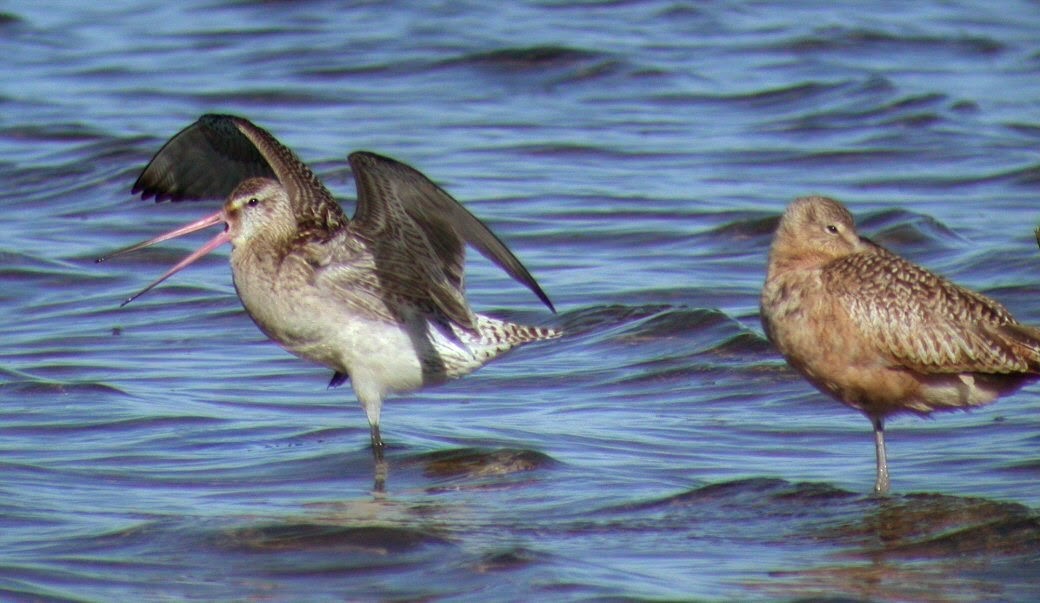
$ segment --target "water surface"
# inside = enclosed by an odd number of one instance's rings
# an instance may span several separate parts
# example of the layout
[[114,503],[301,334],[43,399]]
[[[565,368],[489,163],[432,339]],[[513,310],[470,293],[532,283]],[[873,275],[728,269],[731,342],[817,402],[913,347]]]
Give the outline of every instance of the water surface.
[[[1040,255],[1032,232],[1040,187],[1040,10],[1035,2],[879,2],[869,8],[829,2],[680,3],[667,1],[478,3],[195,1],[9,4],[0,9],[0,174],[5,212],[0,236],[0,598],[14,600],[558,600],[600,598],[769,601],[821,597],[885,601],[1027,600],[1040,590],[1040,386],[973,413],[891,420],[888,434],[894,496],[873,499],[873,445],[867,420],[818,394],[784,364],[761,335],[756,306],[772,230],[785,204],[798,195],[824,193],[848,202],[866,234],[920,263],[998,298],[1026,322],[1040,323]],[[353,186],[345,155],[360,148],[391,155],[422,170],[464,202],[514,249],[561,310],[556,316],[474,253],[467,288],[477,310],[515,321],[564,327],[565,339],[525,347],[456,383],[388,401],[382,416],[390,469],[386,493],[373,493],[367,424],[348,387],[326,391],[328,371],[297,360],[265,340],[244,314],[232,288],[225,249],[121,310],[117,305],[206,238],[169,243],[102,266],[93,258],[216,210],[216,204],[155,204],[134,199],[128,189],[150,157],[171,134],[208,111],[239,113],[266,127],[309,162],[352,212]]]

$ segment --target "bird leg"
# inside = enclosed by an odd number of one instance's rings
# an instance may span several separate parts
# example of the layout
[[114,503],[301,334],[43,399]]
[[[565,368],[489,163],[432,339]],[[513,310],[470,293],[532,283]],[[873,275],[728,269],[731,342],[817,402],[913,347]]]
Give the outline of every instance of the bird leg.
[[370,428],[371,440],[371,445],[374,459],[378,462],[383,461],[383,455],[384,445],[381,439],[380,432],[378,424],[372,424]]
[[884,439],[884,418],[878,417],[873,419],[874,433],[876,449],[876,454],[877,470],[874,491],[876,495],[884,495],[888,494],[890,487],[890,482],[888,473],[885,444]]
[[377,494],[381,494],[385,493],[385,485],[388,472],[388,466],[383,456],[384,449],[384,445],[381,439],[378,424],[372,424],[370,428],[371,440],[371,444],[374,462],[374,480],[373,491]]

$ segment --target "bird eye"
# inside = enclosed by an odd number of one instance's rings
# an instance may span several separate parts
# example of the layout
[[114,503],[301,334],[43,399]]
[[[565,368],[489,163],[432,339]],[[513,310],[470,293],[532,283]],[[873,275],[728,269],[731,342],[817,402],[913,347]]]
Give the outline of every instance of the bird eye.
[[831,234],[838,234],[839,230],[834,224],[829,224],[826,226],[826,230]]
[[259,204],[259,200],[257,198],[253,197],[248,200],[247,204],[252,207],[254,207],[258,205]]

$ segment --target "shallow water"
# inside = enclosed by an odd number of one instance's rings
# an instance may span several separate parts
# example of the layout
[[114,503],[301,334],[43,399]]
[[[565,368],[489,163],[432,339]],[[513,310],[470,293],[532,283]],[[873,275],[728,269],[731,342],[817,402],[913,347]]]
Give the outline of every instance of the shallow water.
[[[821,192],[847,201],[867,235],[923,264],[1001,299],[1024,321],[1040,324],[1040,255],[1032,233],[1040,184],[1040,7],[1034,2],[878,3],[872,9],[820,2],[681,3],[660,1],[471,3],[245,2],[225,1],[8,4],[0,17],[0,170],[6,216],[0,224],[0,310],[0,600],[660,599],[783,600],[818,597],[887,601],[1027,600],[1040,589],[1040,385],[973,413],[893,420],[887,432],[895,496],[873,499],[873,448],[868,421],[816,393],[784,364],[762,337],[756,306],[772,229],[785,204],[798,195]],[[386,493],[373,494],[367,424],[348,387],[326,391],[328,372],[286,355],[256,330],[235,298],[224,249],[123,309],[117,305],[206,238],[173,242],[99,266],[94,257],[214,211],[216,204],[151,204],[128,194],[140,169],[169,136],[209,110],[246,115],[294,148],[350,207],[354,187],[344,157],[353,149],[367,149],[398,157],[430,175],[492,226],[533,272],[561,312],[551,317],[532,296],[474,253],[467,279],[476,309],[516,321],[563,326],[565,339],[525,347],[456,383],[388,401],[382,418],[390,468]]]

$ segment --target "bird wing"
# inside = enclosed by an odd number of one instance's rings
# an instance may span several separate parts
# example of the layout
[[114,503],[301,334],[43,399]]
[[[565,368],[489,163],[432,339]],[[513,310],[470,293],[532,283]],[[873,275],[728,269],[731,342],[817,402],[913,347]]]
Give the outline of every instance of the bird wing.
[[358,196],[357,208],[353,222],[357,232],[373,242],[379,250],[375,260],[390,270],[409,270],[420,273],[435,301],[454,319],[457,313],[452,307],[466,302],[462,299],[465,244],[469,243],[513,278],[531,290],[546,306],[555,311],[550,300],[528,271],[506,246],[478,219],[447,193],[418,171],[400,162],[368,152],[355,152],[349,158],[357,182]]
[[964,372],[997,373],[1040,371],[1040,331],[1018,324],[1006,308],[992,299],[959,286],[895,255],[876,245],[870,252],[854,254],[831,262],[823,268],[823,285],[832,293],[864,340],[871,342],[896,366],[927,372],[956,373]]
[[267,131],[240,117],[229,115],[206,114],[171,138],[151,160],[133,186],[132,193],[141,195],[144,200],[153,197],[158,201],[224,199],[244,180],[256,177],[266,177],[278,180],[289,194],[301,230],[305,234],[315,229],[334,232],[348,221],[338,204],[309,168],[289,149],[280,143]]

